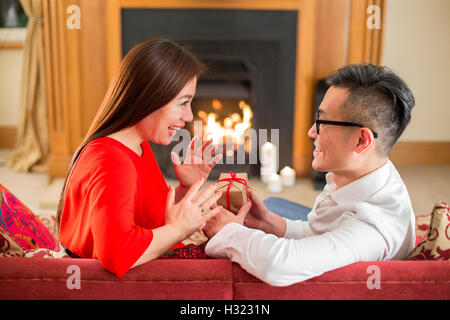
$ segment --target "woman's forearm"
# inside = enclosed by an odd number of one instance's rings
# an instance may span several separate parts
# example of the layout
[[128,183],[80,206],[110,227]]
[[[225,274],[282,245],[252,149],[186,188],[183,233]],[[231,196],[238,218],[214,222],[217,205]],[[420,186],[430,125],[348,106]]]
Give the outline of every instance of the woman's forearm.
[[[207,197],[215,190],[216,185],[214,184],[202,191],[196,199],[192,202],[192,198],[197,192],[205,181],[202,179],[188,189],[180,185],[175,189],[170,185],[167,197],[165,219],[165,225],[152,229],[153,235],[152,241],[148,247],[135,263],[132,268],[155,259],[161,256],[176,244],[182,241],[188,237],[193,233],[201,226],[205,224],[207,219],[217,213],[218,208],[210,211],[208,215],[202,216],[197,201],[202,202],[206,207],[210,207],[220,197],[221,193],[217,193],[208,199]],[[190,194],[186,195],[189,190]]]
[[156,259],[162,255],[170,249],[176,244],[183,240],[184,240],[184,236],[175,226],[168,224],[161,227],[152,230],[153,234],[153,238],[150,244],[141,256],[131,268],[135,267],[150,261]]

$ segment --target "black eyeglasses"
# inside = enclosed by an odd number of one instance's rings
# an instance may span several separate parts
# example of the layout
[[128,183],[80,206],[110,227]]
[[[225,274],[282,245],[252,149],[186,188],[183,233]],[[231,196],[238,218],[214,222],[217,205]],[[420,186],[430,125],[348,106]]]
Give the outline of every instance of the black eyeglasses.
[[[353,126],[362,128],[366,126],[364,126],[360,124],[349,122],[341,121],[337,121],[321,120],[316,116],[315,124],[316,126],[316,130],[317,134],[320,134],[320,124],[324,124],[340,126]],[[378,138],[378,134],[374,131],[370,129],[372,132],[374,136],[374,138]]]

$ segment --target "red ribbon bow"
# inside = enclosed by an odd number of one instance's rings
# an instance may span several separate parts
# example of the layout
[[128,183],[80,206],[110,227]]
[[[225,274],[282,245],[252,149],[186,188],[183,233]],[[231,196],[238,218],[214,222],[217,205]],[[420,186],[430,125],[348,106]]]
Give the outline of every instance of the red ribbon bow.
[[233,181],[235,181],[242,184],[246,186],[246,190],[247,200],[248,202],[249,198],[248,188],[252,189],[253,188],[249,187],[246,180],[242,178],[238,178],[236,177],[236,173],[234,173],[231,171],[229,171],[229,173],[231,177],[218,180],[218,182],[227,181],[229,182],[226,193],[227,193],[227,208],[230,212],[230,198],[229,194]]

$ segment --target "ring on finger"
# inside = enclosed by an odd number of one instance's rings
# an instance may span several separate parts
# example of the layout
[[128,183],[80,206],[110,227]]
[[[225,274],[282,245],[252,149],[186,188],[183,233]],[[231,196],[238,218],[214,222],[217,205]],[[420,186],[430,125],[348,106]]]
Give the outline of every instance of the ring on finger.
[[205,209],[202,205],[199,205],[200,209],[202,210],[201,214],[202,216],[207,214],[210,210],[210,208]]

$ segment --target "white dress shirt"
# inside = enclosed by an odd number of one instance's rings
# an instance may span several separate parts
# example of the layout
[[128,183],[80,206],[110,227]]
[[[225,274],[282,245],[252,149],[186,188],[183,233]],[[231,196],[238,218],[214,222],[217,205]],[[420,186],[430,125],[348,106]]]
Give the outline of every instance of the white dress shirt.
[[415,246],[415,218],[408,193],[403,181],[391,161],[387,160],[386,164],[363,177],[337,190],[330,173],[326,175],[327,184],[321,194],[316,198],[314,206],[308,217],[308,221],[297,221],[286,219],[286,232],[283,238],[234,223],[227,224],[209,241],[206,247],[207,255],[218,258],[227,258],[237,263],[249,273],[272,285],[285,286],[318,276],[325,272],[360,261],[403,260]]

